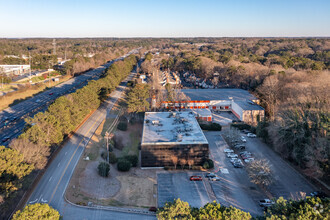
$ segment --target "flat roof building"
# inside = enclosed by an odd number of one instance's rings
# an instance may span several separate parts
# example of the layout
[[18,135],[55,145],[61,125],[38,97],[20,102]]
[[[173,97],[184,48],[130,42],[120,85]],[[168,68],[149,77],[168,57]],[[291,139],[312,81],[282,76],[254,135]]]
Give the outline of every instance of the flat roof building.
[[256,123],[264,118],[264,109],[259,105],[259,100],[253,95],[247,91],[242,89],[222,88],[224,89],[184,89],[180,90],[191,100],[188,101],[163,102],[163,108],[168,109],[209,109],[215,111],[231,111],[238,119],[247,123],[257,124]]
[[146,112],[145,115],[141,145],[141,163],[142,167],[154,167],[175,166],[184,162],[187,164],[192,161],[193,165],[202,165],[204,161],[208,158],[209,151],[208,146],[208,142],[201,129],[195,117],[194,113],[190,112]]

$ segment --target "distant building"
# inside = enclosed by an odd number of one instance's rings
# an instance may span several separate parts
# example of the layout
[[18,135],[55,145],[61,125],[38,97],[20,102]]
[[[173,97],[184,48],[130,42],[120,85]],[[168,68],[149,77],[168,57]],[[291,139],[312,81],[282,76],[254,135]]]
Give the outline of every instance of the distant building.
[[177,164],[180,164],[180,161],[186,161],[186,165],[188,165],[188,160],[193,162],[193,165],[202,165],[209,156],[209,149],[208,142],[201,129],[192,112],[146,112],[145,115],[141,145],[141,167],[155,167],[174,166],[175,164],[174,158],[177,158]]
[[186,89],[180,90],[192,101],[187,101],[163,102],[162,107],[166,109],[209,109],[215,111],[231,111],[238,119],[247,123],[255,124],[259,121],[263,119],[265,114],[264,109],[259,105],[259,100],[254,96],[247,91],[242,89],[232,89],[227,88],[223,89]]
[[29,72],[30,70],[30,65],[0,65],[0,73],[3,73],[7,75],[7,76],[14,75],[24,75],[24,74]]

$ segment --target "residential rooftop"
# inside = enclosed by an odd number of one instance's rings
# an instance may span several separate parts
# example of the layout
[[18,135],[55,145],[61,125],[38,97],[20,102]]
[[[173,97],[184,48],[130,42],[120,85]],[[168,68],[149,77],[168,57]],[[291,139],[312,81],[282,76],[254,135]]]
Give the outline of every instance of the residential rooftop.
[[195,120],[195,115],[191,112],[146,112],[143,126],[142,145],[150,145],[173,144],[208,144],[207,140],[204,135],[196,119]]
[[246,90],[233,88],[223,88],[221,89],[182,89],[181,91],[192,100],[200,101],[203,100],[228,100],[241,101],[253,100],[257,100],[257,98]]

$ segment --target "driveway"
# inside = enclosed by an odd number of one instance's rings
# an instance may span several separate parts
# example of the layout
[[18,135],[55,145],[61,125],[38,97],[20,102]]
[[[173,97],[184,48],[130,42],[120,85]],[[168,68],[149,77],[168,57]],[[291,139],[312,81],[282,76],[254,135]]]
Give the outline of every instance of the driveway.
[[225,154],[223,150],[228,147],[226,143],[220,135],[220,132],[204,132],[205,135],[209,143],[210,153],[210,158],[214,160],[215,166],[215,173],[222,179],[217,182],[210,182],[211,185],[218,202],[226,206],[232,206],[243,210],[249,213],[254,216],[263,214],[263,210],[259,207],[258,202],[261,199],[265,198],[265,195],[259,191],[257,186],[250,182],[248,175],[244,168],[234,168]]
[[212,202],[210,198],[206,189],[205,182],[206,181],[203,177],[203,181],[189,181],[190,176],[195,175],[204,176],[202,172],[178,172],[172,171],[174,172],[163,172],[157,173],[158,195],[158,207],[163,207],[166,202],[171,202],[175,199],[179,198],[183,201],[187,202],[193,207],[199,208],[203,206],[208,202]]

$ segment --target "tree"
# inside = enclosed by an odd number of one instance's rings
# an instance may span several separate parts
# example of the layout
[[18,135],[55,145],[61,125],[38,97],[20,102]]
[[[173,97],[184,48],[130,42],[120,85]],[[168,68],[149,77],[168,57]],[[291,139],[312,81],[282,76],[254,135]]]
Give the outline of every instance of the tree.
[[104,177],[108,177],[110,169],[110,165],[108,163],[104,162],[100,162],[98,166],[98,172],[100,176]]
[[191,213],[191,209],[188,203],[186,202],[181,201],[180,199],[177,199],[173,201],[175,202],[170,202],[166,203],[164,207],[158,210],[157,214],[157,218],[161,220],[165,220],[184,219],[193,219],[193,217]]
[[329,217],[330,205],[330,198],[321,199],[317,197],[307,197],[306,199],[302,199],[297,201],[291,200],[288,201],[281,197],[272,206],[267,209],[266,218],[267,220],[284,219],[326,219]]
[[274,120],[276,113],[276,106],[279,96],[281,87],[280,89],[280,87],[278,77],[275,75],[270,75],[265,79],[263,83],[258,89],[259,93],[263,96],[265,102],[268,108],[268,110],[272,120]]
[[5,146],[0,146],[0,194],[5,193],[9,196],[9,193],[17,190],[19,181],[20,180],[25,176],[29,174],[33,171],[34,167],[32,164],[29,164],[24,161],[24,158],[22,154],[21,155],[18,151],[8,148],[3,147]]
[[10,144],[10,148],[11,148],[18,151],[23,157],[24,161],[29,164],[33,164],[36,169],[42,169],[46,166],[48,157],[50,154],[50,148],[48,147],[43,146],[35,144],[31,142],[27,139],[21,138],[17,138],[19,139],[14,139]]
[[145,60],[152,61],[150,60],[154,57],[153,56],[149,51],[145,56]]
[[125,159],[131,163],[132,167],[137,167],[138,163],[138,156],[136,155],[127,155],[123,158]]
[[246,167],[248,168],[247,170],[250,178],[253,183],[262,185],[263,186],[267,186],[271,184],[272,183],[271,170],[269,163],[267,160],[261,159],[263,160],[255,160],[249,163],[250,164]]
[[148,97],[149,99],[149,85],[145,84],[137,84],[134,88],[133,87],[129,93],[128,93],[127,97],[128,111],[131,112],[137,113],[138,112],[143,112],[147,109],[149,108],[149,103],[147,100]]
[[187,163],[187,160],[183,158],[182,157],[179,161],[180,164],[182,169],[184,169],[184,167]]
[[178,157],[174,155],[171,155],[171,160],[175,168],[176,169],[178,162]]
[[35,203],[37,204],[27,205],[21,212],[20,210],[15,213],[12,219],[15,220],[29,219],[30,220],[41,220],[39,219],[48,220],[56,220],[60,219],[60,215],[58,211],[54,209],[47,204]]
[[189,169],[191,169],[194,164],[194,159],[190,158],[187,160],[188,166],[189,164]]

